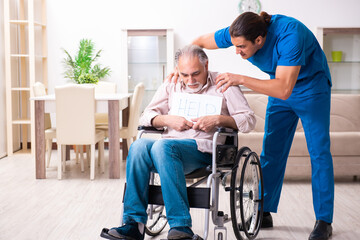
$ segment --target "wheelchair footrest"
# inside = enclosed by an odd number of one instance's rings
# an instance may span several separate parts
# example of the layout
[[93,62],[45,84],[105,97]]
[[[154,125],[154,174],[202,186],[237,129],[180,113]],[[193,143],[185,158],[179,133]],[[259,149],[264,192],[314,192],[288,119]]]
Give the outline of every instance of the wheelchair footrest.
[[[189,203],[190,208],[202,208],[209,209],[210,207],[210,188],[192,187],[187,187],[187,191]],[[162,205],[164,205],[164,203],[162,195],[161,186],[153,185],[149,185],[149,204]]]
[[[182,240],[203,240],[203,238],[202,238],[196,234],[191,238],[181,239]],[[163,240],[168,240],[166,239],[160,239]]]

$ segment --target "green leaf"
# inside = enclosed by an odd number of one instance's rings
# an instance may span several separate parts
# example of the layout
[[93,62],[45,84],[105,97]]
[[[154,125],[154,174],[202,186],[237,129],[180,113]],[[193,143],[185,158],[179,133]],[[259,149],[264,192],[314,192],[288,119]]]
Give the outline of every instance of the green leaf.
[[101,79],[105,77],[110,75],[110,68],[108,67],[101,68],[101,64],[94,64],[101,55],[102,50],[100,50],[94,55],[94,42],[89,39],[81,39],[79,45],[78,51],[73,59],[70,54],[64,49],[63,50],[66,56],[63,61],[65,69],[64,77],[72,80],[79,84],[88,83],[97,83]]

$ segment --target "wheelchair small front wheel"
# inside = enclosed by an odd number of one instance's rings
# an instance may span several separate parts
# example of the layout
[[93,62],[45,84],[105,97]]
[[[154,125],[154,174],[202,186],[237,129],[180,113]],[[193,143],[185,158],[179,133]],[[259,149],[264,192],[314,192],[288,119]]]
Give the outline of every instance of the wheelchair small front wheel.
[[165,212],[165,207],[162,205],[149,205],[147,210],[148,218],[147,223],[145,227],[145,233],[150,236],[156,236],[160,234],[165,227],[167,223],[167,220]]
[[[160,205],[150,204],[147,209],[147,217],[148,215],[147,223],[145,226],[145,233],[150,236],[156,236],[160,234],[165,227],[167,223],[166,213],[164,205]],[[150,178],[150,183],[154,185],[160,186],[161,184],[160,176],[156,173],[152,172]]]
[[243,153],[239,152],[237,159],[237,163],[232,172],[231,181],[230,202],[232,223],[234,232],[237,239],[241,240],[245,238],[250,239],[255,239],[260,229],[262,219],[263,205],[263,190],[262,173],[259,159],[256,153],[247,148]]

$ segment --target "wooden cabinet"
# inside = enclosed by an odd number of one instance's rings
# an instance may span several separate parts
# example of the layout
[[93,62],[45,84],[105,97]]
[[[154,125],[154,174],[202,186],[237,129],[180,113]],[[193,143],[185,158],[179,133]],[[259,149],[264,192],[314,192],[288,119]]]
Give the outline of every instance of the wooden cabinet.
[[30,139],[32,149],[34,149],[35,140],[34,111],[34,103],[28,99],[33,96],[32,87],[35,81],[42,81],[47,87],[47,49],[46,26],[46,4],[45,0],[4,0],[4,31],[5,53],[6,100],[7,130],[7,152],[10,157],[14,151],[23,150],[27,153],[28,143]]
[[[360,91],[360,28],[318,28],[317,37],[326,55],[331,73],[333,85],[332,90],[336,92],[346,92],[351,93]],[[335,59],[333,55],[335,51],[340,52],[341,59]]]
[[133,92],[137,83],[143,82],[145,86],[145,93],[142,106],[141,111],[149,104],[154,94],[165,78],[174,68],[174,38],[172,29],[124,29],[122,32],[122,71],[121,86],[125,85],[128,92]]

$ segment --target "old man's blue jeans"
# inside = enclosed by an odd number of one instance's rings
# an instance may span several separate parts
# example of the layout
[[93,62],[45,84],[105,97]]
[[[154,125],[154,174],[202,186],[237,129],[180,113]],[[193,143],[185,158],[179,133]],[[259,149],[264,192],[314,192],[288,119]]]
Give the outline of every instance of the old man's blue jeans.
[[124,211],[123,220],[125,224],[131,219],[146,224],[147,219],[148,191],[149,181],[151,172],[155,172],[159,173],[167,217],[170,227],[192,226],[187,195],[185,175],[199,168],[207,166],[211,163],[211,154],[198,151],[196,141],[192,139],[165,139],[157,140],[142,138],[136,141],[131,145],[127,159],[126,176],[127,186],[124,201]]

